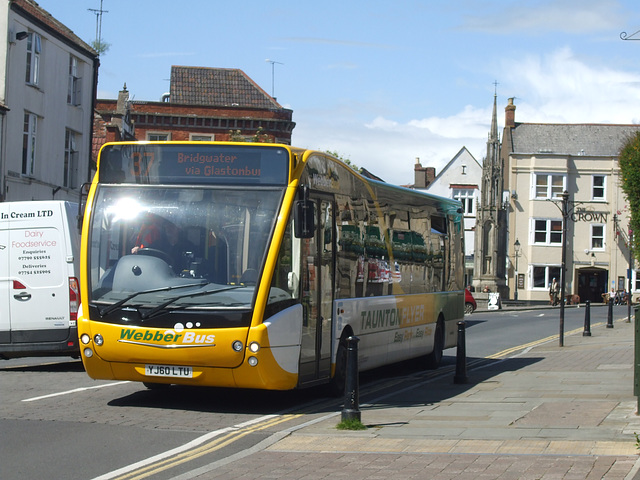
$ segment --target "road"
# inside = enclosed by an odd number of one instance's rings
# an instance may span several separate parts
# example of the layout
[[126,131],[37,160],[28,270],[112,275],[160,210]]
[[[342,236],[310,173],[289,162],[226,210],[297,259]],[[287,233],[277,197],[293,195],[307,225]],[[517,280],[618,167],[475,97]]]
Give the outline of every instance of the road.
[[[141,384],[129,382],[93,381],[86,376],[78,360],[28,358],[0,362],[0,429],[2,436],[0,447],[0,478],[7,480],[30,478],[73,479],[141,478],[168,479],[245,450],[285,430],[340,411],[340,399],[326,398],[319,389],[296,392],[269,392],[203,388],[173,387],[167,390],[149,391]],[[559,309],[530,311],[499,311],[476,313],[466,317],[466,346],[468,363],[472,366],[490,357],[495,358],[517,354],[516,346],[525,346],[538,341],[558,341]],[[426,372],[417,369],[414,361],[361,374],[361,403],[386,391],[444,371],[451,373],[455,365],[456,349],[445,351],[444,365],[439,370]],[[585,309],[567,308],[565,312],[565,332],[583,328]],[[607,307],[591,308],[591,324],[607,322]],[[615,319],[626,317],[626,307],[614,307]]]

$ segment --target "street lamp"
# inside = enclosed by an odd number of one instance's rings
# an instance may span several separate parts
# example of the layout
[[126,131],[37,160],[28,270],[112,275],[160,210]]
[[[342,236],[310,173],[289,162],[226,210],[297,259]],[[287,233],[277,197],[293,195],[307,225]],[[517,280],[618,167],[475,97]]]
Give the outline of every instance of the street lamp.
[[521,245],[518,239],[517,238],[514,244],[515,267],[515,272],[514,279],[515,277],[514,290],[514,300],[518,301],[518,259]]
[[561,210],[563,219],[562,224],[562,241],[561,264],[560,304],[559,338],[559,345],[561,348],[564,344],[564,316],[565,294],[566,272],[567,228],[567,223],[569,215],[569,193],[565,190],[562,194],[558,195],[561,197]]

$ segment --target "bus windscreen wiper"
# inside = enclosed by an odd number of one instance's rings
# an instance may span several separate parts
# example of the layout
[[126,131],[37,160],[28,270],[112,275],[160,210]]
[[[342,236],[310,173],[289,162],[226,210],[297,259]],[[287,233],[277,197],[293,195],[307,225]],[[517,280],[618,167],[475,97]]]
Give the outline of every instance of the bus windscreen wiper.
[[209,283],[207,280],[202,282],[182,285],[164,287],[136,292],[113,304],[105,308],[97,310],[101,318],[120,307],[137,296],[144,294],[151,293],[166,291],[170,291],[175,289],[179,289],[193,287],[197,287],[205,285]]
[[244,288],[244,286],[236,285],[237,286],[232,286],[215,290],[212,290],[199,292],[181,295],[173,298],[155,307],[144,314],[141,315],[141,319],[144,320],[149,318],[155,315],[169,305],[174,302],[181,299],[186,298],[208,295],[209,294],[214,294],[226,291],[240,288]]

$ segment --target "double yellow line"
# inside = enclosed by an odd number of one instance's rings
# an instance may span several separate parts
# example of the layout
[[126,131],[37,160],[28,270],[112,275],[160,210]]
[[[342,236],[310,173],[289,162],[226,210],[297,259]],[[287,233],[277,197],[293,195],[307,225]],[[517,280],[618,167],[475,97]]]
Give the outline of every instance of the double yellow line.
[[[501,351],[489,356],[484,357],[490,359],[501,359],[515,352],[546,343],[559,338],[559,334],[557,334],[525,344],[514,347]],[[583,328],[578,328],[564,333],[567,335],[571,335],[576,334],[583,331]],[[604,322],[601,322],[591,325],[591,327],[596,327],[604,324]]]
[[233,431],[219,437],[198,447],[176,455],[172,457],[135,470],[114,478],[117,480],[139,480],[188,462],[221,449],[252,433],[301,417],[301,414],[279,416],[262,422],[244,429]]

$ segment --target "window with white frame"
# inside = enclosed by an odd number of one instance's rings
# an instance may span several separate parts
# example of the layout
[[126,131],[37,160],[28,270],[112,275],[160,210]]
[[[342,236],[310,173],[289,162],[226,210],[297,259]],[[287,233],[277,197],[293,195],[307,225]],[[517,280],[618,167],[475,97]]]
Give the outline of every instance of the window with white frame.
[[599,224],[591,224],[591,237],[590,244],[592,250],[604,250],[605,246],[605,225]]
[[533,180],[534,190],[533,198],[542,199],[558,198],[566,189],[566,175],[548,174],[533,174]]
[[470,188],[463,189],[452,189],[452,197],[456,200],[460,201],[463,206],[463,213],[466,215],[475,215],[474,202],[474,189]]
[[69,60],[69,73],[68,84],[67,103],[71,105],[78,106],[81,102],[81,79],[79,73],[79,60],[71,54]]
[[30,176],[34,175],[35,169],[36,152],[37,116],[31,113],[24,113],[23,134],[22,168],[22,174]]
[[193,141],[213,141],[213,135],[201,135],[193,134],[190,136],[190,140]]
[[592,200],[604,201],[606,198],[605,193],[606,177],[603,175],[592,175]]
[[150,141],[169,141],[170,139],[170,134],[168,133],[159,133],[155,132],[157,133],[147,133],[147,140]]
[[64,177],[63,182],[63,187],[73,188],[77,188],[78,168],[78,152],[76,148],[76,133],[68,129],[67,129],[65,133],[64,169],[63,173]]
[[562,220],[540,219],[533,219],[533,244],[559,245],[562,243]]
[[34,85],[38,85],[39,81],[39,70],[41,47],[41,36],[34,32],[29,32],[27,38],[27,46],[26,69],[25,81],[30,84]]
[[560,284],[561,276],[560,278],[561,266],[551,265],[534,265],[531,270],[532,274],[531,283],[533,289],[548,289],[554,277]]

